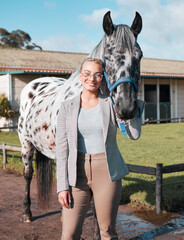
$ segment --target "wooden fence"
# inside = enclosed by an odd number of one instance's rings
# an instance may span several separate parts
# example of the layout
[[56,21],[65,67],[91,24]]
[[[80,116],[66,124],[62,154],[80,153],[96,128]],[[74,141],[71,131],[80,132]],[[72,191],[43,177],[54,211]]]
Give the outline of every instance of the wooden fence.
[[[162,163],[157,163],[156,168],[137,165],[127,164],[127,166],[130,172],[137,173],[152,175],[156,176],[156,189],[155,187],[156,194],[156,213],[159,214],[162,212],[162,184],[163,174],[177,172],[184,171],[184,164],[178,164],[166,166],[164,166],[164,168]],[[3,155],[3,169],[6,169],[7,157],[7,150],[21,152],[21,147],[19,147],[7,146],[4,142],[1,146],[0,144],[0,149],[2,149]]]
[[143,174],[152,175],[156,176],[156,213],[159,214],[161,213],[162,209],[162,184],[163,174],[168,173],[172,173],[177,172],[184,171],[184,164],[179,164],[164,166],[164,168],[162,163],[157,163],[156,168],[152,167],[148,167],[142,166],[137,165],[127,164],[127,166],[130,172],[139,173]]
[[149,119],[143,121],[144,123],[144,124],[159,123],[169,123],[169,122],[173,123],[177,123],[178,122],[179,123],[184,122],[184,117],[181,117],[177,118],[168,118],[157,120],[158,119],[153,120]]

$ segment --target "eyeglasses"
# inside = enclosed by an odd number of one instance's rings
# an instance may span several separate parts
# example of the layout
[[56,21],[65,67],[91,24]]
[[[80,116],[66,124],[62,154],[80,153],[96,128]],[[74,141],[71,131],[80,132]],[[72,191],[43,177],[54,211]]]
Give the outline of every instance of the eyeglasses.
[[89,73],[80,73],[86,78],[91,79],[91,77],[94,77],[95,80],[100,81],[102,80],[103,76],[102,74],[98,73],[92,75]]

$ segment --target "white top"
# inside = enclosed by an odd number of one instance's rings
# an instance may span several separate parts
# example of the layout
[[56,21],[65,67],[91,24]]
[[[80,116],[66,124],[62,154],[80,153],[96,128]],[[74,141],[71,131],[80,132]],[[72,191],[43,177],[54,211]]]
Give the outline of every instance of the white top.
[[102,121],[99,103],[98,105],[91,109],[86,109],[80,108],[79,114],[78,117],[78,151],[80,152],[92,154],[97,153],[105,152],[105,148],[103,134],[103,128]]

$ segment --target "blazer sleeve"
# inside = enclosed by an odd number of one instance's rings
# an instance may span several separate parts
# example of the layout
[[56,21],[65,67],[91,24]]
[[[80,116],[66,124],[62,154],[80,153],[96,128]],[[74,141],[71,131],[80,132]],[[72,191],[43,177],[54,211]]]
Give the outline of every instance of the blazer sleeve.
[[124,135],[129,138],[135,140],[136,140],[140,137],[141,133],[142,119],[142,113],[144,109],[145,103],[144,101],[137,99],[138,105],[138,109],[134,117],[134,118],[127,120],[122,120],[117,118],[117,120],[118,126],[123,134]]
[[56,167],[57,187],[57,191],[58,193],[61,191],[65,190],[69,190],[68,173],[68,142],[66,128],[66,110],[64,104],[65,103],[61,103],[57,119],[56,132]]

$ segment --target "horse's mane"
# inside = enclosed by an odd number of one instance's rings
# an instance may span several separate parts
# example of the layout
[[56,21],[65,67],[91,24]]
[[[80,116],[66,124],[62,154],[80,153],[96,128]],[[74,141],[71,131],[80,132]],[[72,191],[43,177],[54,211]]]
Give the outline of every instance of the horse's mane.
[[[114,25],[115,30],[113,34],[114,39],[116,46],[116,48],[120,50],[123,49],[128,49],[129,52],[132,52],[133,48],[135,44],[135,38],[132,32],[128,26],[126,25],[120,24],[122,25]],[[105,34],[103,39],[101,41],[95,48],[91,54],[90,56],[93,57],[99,58],[103,60],[103,53],[106,43],[106,38],[109,37]]]
[[[118,27],[116,27],[115,35],[116,41],[115,39],[117,49],[128,49],[129,52],[132,52],[133,48],[135,44],[135,38],[132,32],[128,26],[126,25],[118,25]],[[121,41],[117,41],[119,40],[121,39]]]

